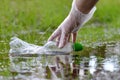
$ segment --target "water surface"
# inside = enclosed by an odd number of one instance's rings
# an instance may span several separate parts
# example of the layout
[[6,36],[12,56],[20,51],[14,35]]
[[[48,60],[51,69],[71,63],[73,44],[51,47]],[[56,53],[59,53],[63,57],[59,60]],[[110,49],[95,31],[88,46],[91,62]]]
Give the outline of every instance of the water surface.
[[22,56],[16,56],[2,57],[0,60],[0,80],[120,80],[119,73],[120,75],[120,42],[112,42],[108,43],[96,43],[95,42],[94,47],[84,47],[83,51],[70,53],[70,55],[54,55],[56,56],[51,55],[49,56],[45,55],[39,56],[41,55]]

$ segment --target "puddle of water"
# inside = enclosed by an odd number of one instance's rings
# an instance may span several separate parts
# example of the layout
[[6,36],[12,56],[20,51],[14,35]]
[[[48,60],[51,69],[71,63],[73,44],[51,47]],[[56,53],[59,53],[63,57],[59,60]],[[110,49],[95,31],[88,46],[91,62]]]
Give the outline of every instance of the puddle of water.
[[10,61],[10,65],[9,69],[11,74],[12,75],[6,78],[5,76],[0,76],[0,80],[120,80],[120,75],[119,77],[120,71],[120,43],[118,42],[112,42],[110,43],[97,43],[94,48],[88,48],[90,47],[84,48],[84,50],[83,51],[69,54],[63,55],[58,55],[60,54],[54,55],[46,55],[28,54],[20,56],[20,55],[15,56],[11,55],[9,57]]

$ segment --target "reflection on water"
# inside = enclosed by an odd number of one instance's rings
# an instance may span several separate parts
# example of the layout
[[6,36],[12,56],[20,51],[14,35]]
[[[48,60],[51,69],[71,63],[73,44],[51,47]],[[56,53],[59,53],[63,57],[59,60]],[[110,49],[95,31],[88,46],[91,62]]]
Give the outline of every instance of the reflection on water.
[[[7,80],[120,80],[120,75],[119,77],[120,71],[120,43],[104,43],[106,44],[102,44],[95,48],[91,48],[86,51],[80,52],[79,52],[76,54],[71,53],[70,55],[57,55],[53,56],[52,54],[51,56],[45,55],[39,56],[34,56],[34,55],[30,57],[28,56],[10,56],[10,72],[13,75],[6,79]],[[5,77],[3,78],[3,76],[0,76],[0,80],[4,80],[5,80]],[[88,53],[89,56],[86,56],[80,54],[84,54]]]

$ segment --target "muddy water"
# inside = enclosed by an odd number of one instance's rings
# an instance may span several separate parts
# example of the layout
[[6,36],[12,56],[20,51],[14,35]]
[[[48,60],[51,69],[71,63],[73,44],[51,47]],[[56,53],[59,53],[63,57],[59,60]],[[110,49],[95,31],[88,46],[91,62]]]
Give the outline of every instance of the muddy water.
[[0,76],[0,80],[120,80],[120,75],[119,77],[120,71],[120,43],[118,42],[111,42],[109,43],[98,43],[94,45],[96,47],[84,47],[84,50],[79,52],[74,52],[69,55],[49,55],[51,56],[45,55],[41,55],[43,56],[37,55],[32,55],[28,56],[29,54],[26,56],[27,55],[19,56],[9,56],[9,60],[11,62],[7,64],[11,65],[6,67],[3,66],[1,70],[6,71],[4,70],[9,70],[5,73],[8,74],[9,72],[9,75],[2,75]]

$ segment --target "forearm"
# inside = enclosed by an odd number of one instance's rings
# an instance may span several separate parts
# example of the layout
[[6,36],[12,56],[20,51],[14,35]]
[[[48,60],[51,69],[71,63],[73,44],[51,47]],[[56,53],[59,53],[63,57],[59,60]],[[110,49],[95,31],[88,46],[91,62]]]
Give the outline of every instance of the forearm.
[[99,0],[76,0],[76,5],[78,9],[79,10],[83,13],[86,14],[90,12],[90,11],[93,7],[98,1]]

